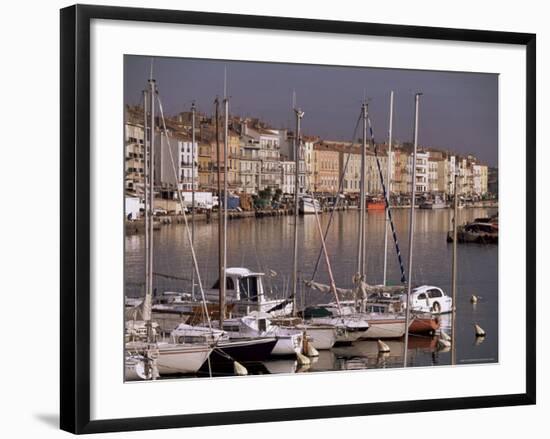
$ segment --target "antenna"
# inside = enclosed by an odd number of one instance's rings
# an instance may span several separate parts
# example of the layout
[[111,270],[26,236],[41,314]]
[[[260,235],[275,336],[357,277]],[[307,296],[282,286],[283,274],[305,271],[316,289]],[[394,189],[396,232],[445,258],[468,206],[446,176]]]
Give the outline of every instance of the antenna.
[[154,59],[152,56],[150,63],[150,76],[149,78],[152,82],[153,78],[153,69],[154,63]]
[[295,109],[296,109],[296,93],[294,89],[292,91],[292,108]]

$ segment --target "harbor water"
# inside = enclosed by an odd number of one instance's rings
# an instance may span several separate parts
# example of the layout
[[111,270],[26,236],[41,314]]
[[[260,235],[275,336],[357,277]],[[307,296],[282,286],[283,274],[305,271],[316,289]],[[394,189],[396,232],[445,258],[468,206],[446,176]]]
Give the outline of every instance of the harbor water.
[[[458,244],[457,315],[455,352],[457,365],[498,362],[498,244]],[[264,287],[271,298],[285,298],[290,296],[292,264],[294,216],[238,219],[228,222],[227,259],[229,267],[244,267],[265,273]],[[453,212],[449,209],[424,210],[416,209],[413,251],[413,285],[436,285],[451,295],[451,275],[452,245],[446,241]],[[391,367],[402,367],[404,342],[400,340],[388,340],[390,354],[378,354],[376,341],[359,341],[350,346],[336,347],[329,351],[322,351],[309,368],[300,368],[294,359],[274,360],[247,366],[249,373],[285,373]],[[184,224],[163,225],[154,235],[154,273],[154,287],[158,293],[169,291],[191,292],[192,260]],[[326,243],[337,287],[350,288],[356,271],[359,215],[356,210],[336,212]],[[378,284],[383,282],[385,211],[368,212],[366,223],[366,270],[368,284]],[[204,286],[210,288],[217,279],[218,267],[217,223],[198,222],[195,226],[195,249]],[[136,234],[125,237],[125,296],[130,297],[144,296],[144,235]],[[299,272],[301,280],[310,280],[320,249],[320,239],[314,214],[298,218]],[[449,365],[452,352],[438,349],[436,339],[426,336],[410,336],[407,357],[409,366]],[[393,215],[406,274],[408,265],[409,209],[395,209]],[[401,276],[393,238],[388,234],[388,284],[399,284]],[[297,301],[300,306],[333,301],[332,295],[311,291],[301,285]],[[497,209],[465,208],[459,210],[459,224],[495,214]],[[326,264],[322,258],[315,280],[328,284]],[[474,323],[480,326],[488,333],[483,339],[475,338]],[[442,326],[450,334],[450,315],[443,315]],[[331,213],[323,213],[320,217],[324,230]],[[479,297],[476,305],[469,302],[472,295]]]

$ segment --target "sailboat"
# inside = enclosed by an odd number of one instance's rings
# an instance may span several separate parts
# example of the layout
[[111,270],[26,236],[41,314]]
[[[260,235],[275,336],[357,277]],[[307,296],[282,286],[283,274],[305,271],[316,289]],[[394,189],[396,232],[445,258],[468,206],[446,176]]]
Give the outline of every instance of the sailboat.
[[[386,175],[386,183],[378,159],[376,146],[373,138],[372,141],[376,157],[380,180],[383,189],[386,215],[386,224],[384,238],[383,285],[385,288],[383,292],[379,291],[369,295],[367,305],[367,310],[371,312],[374,320],[372,320],[373,325],[384,321],[377,316],[385,315],[390,318],[398,313],[402,313],[406,306],[403,302],[403,295],[404,287],[393,289],[391,295],[388,291],[387,284],[387,273],[388,235],[390,231],[392,232],[401,271],[401,279],[403,283],[406,279],[397,241],[397,235],[395,230],[391,213],[390,200],[392,187],[391,168],[391,159],[393,119],[393,104],[394,92],[390,91],[390,106],[388,140],[388,155]],[[413,317],[408,327],[409,332],[418,334],[433,333],[440,325],[438,317],[427,313],[424,306],[415,303],[410,309],[414,311]],[[413,302],[420,292],[415,290],[413,293]],[[404,326],[398,330],[403,330],[402,336],[405,332]],[[372,331],[369,335],[376,334],[377,331]],[[444,304],[445,300],[441,300],[438,302]],[[388,320],[387,324],[392,324]],[[394,322],[396,326],[398,322]]]
[[[227,293],[227,287],[233,287],[232,291],[247,293],[247,299],[251,302],[258,299],[258,286],[261,286],[259,273],[255,276],[244,270],[237,271],[235,270],[229,271],[227,267],[227,213],[228,191],[228,175],[227,171],[228,151],[229,101],[225,77],[224,80],[224,156],[223,201],[221,205],[218,223],[219,278],[217,284],[219,295],[219,308],[217,324],[220,330],[224,330]],[[231,333],[228,333],[228,338],[220,340],[211,358],[212,363],[226,363],[231,360],[242,361],[261,361],[268,357],[277,343],[277,339],[273,336],[253,336],[245,338],[231,337]],[[222,196],[221,181],[221,153],[219,139],[219,101],[217,97],[215,101],[216,109],[216,130],[218,197]],[[235,284],[239,285],[235,291]],[[233,277],[227,275],[231,273]],[[252,290],[253,286],[257,289]]]
[[[157,95],[156,84],[151,70],[151,75],[148,82],[148,90],[144,91],[144,119],[145,181],[146,245],[146,286],[145,297],[140,308],[144,331],[134,331],[132,340],[126,342],[125,373],[128,380],[139,378],[144,379],[156,379],[160,375],[184,373],[196,373],[207,359],[213,350],[213,346],[208,343],[179,343],[159,341],[158,336],[154,331],[154,323],[152,319],[153,273],[153,243],[154,175],[154,156],[156,127],[155,120],[155,98],[159,100],[159,105],[162,114],[160,99]],[[134,329],[139,328],[141,323],[134,320],[133,325]]]
[[[362,316],[354,315],[343,315],[339,303],[338,292],[334,280],[331,267],[319,218],[319,212],[315,200],[312,196],[312,206],[321,241],[322,249],[325,259],[331,284],[329,288],[335,297],[337,305],[337,316],[332,315],[316,316],[309,316],[304,312],[305,319],[303,325],[307,325],[310,332],[316,332],[316,325],[321,325],[325,331],[327,327],[333,327],[335,331],[335,343],[351,343],[361,337],[369,328],[369,324]],[[294,138],[295,180],[294,204],[298,206],[300,197],[299,178],[299,165],[301,153],[301,120],[305,113],[300,109],[295,107],[295,103],[293,102],[294,110],[296,118],[296,130]],[[298,212],[295,208],[294,215],[294,241],[293,264],[292,281],[293,315],[297,315],[296,299],[297,295],[298,275]]]
[[[338,307],[338,314],[343,311],[347,318],[353,315],[357,319],[362,319],[368,321],[369,329],[357,339],[382,338],[398,338],[403,336],[406,330],[406,319],[400,310],[393,310],[386,308],[369,306],[369,298],[376,294],[388,294],[403,290],[403,286],[370,285],[365,281],[366,269],[366,238],[365,215],[367,207],[366,192],[366,161],[367,139],[367,128],[370,128],[371,139],[374,147],[374,141],[368,113],[368,105],[365,101],[361,107],[361,116],[363,123],[363,139],[361,160],[360,198],[359,215],[359,222],[357,256],[357,272],[353,280],[356,288],[350,289],[334,289],[353,298],[351,302],[331,303],[322,307],[334,316]],[[388,196],[385,188],[379,161],[377,160],[378,168],[385,197],[386,207],[388,207]],[[329,286],[311,282],[309,286],[322,291]]]

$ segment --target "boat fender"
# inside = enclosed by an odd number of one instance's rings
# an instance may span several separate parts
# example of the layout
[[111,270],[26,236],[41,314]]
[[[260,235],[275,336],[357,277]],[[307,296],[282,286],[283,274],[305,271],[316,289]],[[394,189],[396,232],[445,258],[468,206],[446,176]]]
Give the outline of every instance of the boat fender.
[[476,337],[484,337],[486,334],[485,330],[478,325],[479,324],[474,324]]
[[243,365],[236,361],[235,360],[233,364],[234,368],[234,373],[239,376],[244,376],[248,375],[248,371],[247,370]]
[[440,333],[440,338],[443,340],[447,341],[451,341],[451,337],[443,330],[441,330]]
[[472,295],[470,299],[470,301],[472,304],[476,304],[478,301],[478,297],[476,295]]
[[296,354],[297,358],[297,361],[300,366],[304,366],[309,365],[311,364],[311,360],[309,358],[302,354],[297,352]]
[[438,341],[438,348],[442,350],[445,349],[447,349],[451,347],[451,343],[449,340],[445,340],[441,338]]
[[383,342],[379,339],[377,342],[378,350],[378,352],[382,353],[386,353],[390,352],[390,348],[387,344]]
[[306,346],[306,353],[308,357],[318,357],[319,355],[319,353],[313,345],[309,342],[308,342]]

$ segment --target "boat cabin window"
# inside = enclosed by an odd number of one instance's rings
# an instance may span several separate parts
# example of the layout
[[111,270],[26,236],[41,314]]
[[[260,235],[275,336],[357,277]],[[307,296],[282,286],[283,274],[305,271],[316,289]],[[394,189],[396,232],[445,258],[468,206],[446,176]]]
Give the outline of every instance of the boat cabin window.
[[[226,277],[226,290],[234,290],[235,288],[233,279],[230,277]],[[218,279],[213,286],[212,289],[219,289],[220,286],[219,279]]]
[[223,326],[223,330],[227,332],[238,332],[240,331],[240,327],[239,325],[231,324],[224,324]]
[[377,305],[372,305],[367,308],[367,309],[369,312],[376,313],[382,313],[386,312],[386,308],[385,306]]
[[267,323],[266,319],[259,319],[258,322],[258,330],[263,332],[267,331]]
[[181,336],[177,337],[177,342],[181,344],[196,343],[203,343],[207,342],[207,338],[203,335],[183,335],[185,336]]
[[428,291],[428,295],[431,299],[432,298],[442,297],[442,295],[441,291],[434,289]]
[[251,301],[257,302],[259,293],[258,289],[258,278],[255,276],[248,277],[243,277],[239,279],[239,286],[241,298],[245,298]]

